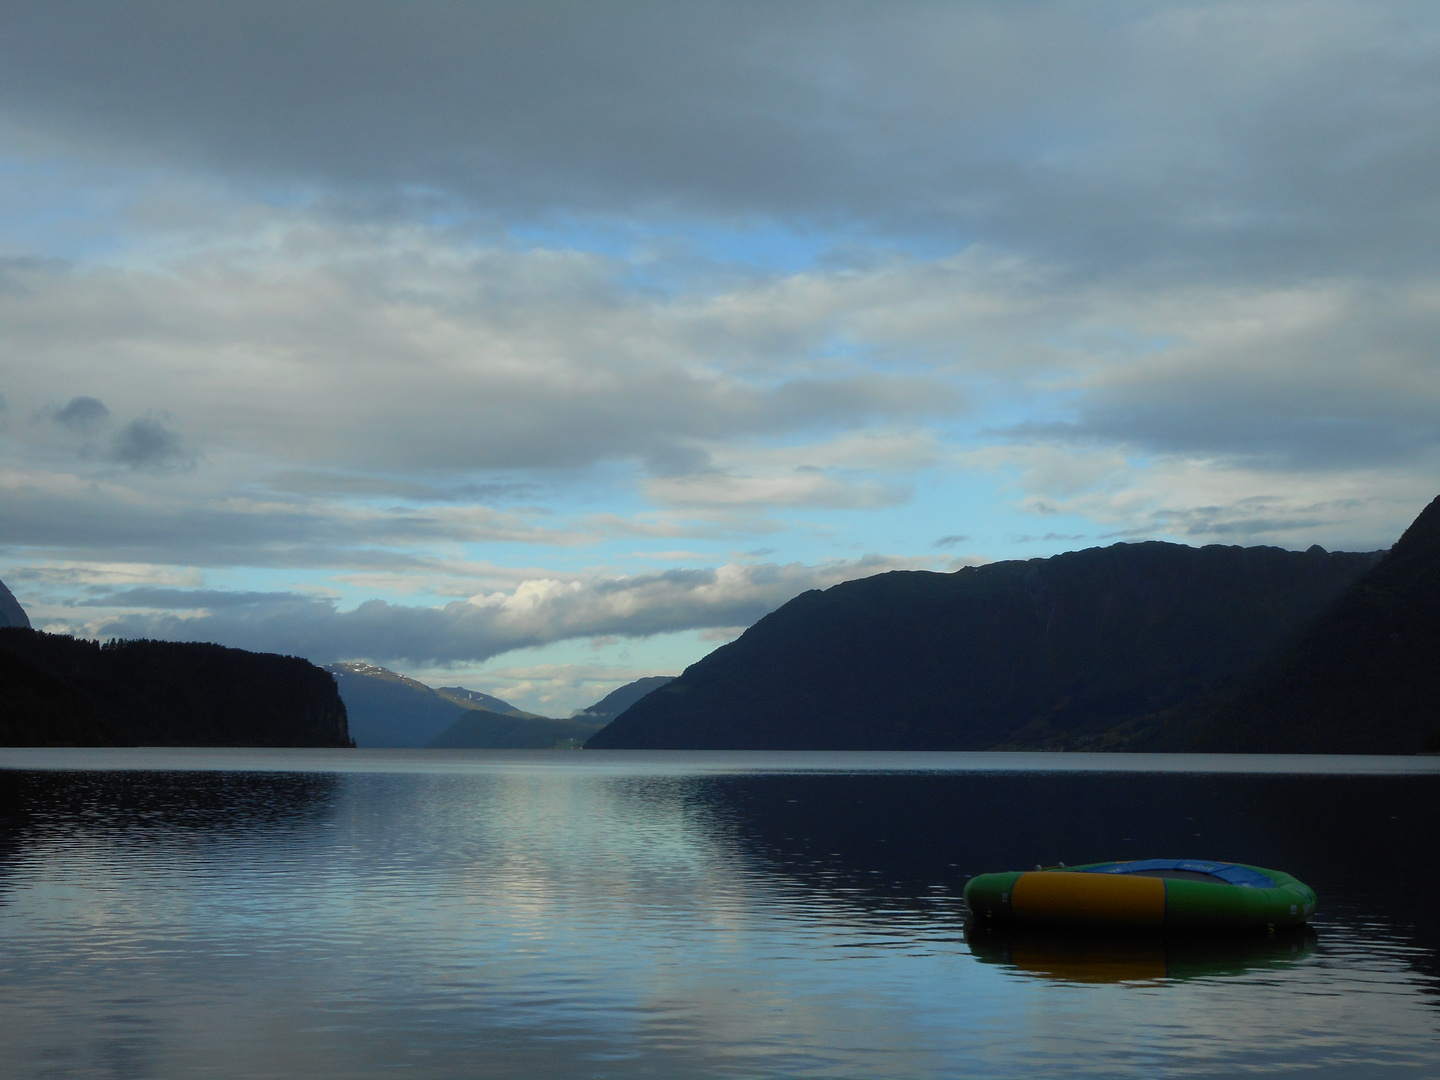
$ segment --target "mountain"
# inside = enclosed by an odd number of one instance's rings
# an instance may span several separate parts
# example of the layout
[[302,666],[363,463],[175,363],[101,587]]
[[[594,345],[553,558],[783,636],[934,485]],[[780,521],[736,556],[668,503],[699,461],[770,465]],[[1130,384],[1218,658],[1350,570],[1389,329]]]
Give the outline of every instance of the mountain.
[[1422,749],[1440,752],[1440,500],[1433,500],[1379,563],[1331,604],[1293,645],[1283,650],[1254,677],[1154,744],[1177,749],[1297,753],[1413,753]]
[[[508,706],[509,712],[492,709],[475,709],[465,713],[427,745],[436,748],[576,748],[632,704],[651,691],[671,681],[670,677],[646,677],[621,687],[586,709],[578,712],[568,719],[545,718],[522,712]],[[463,692],[474,696],[465,700],[486,700],[486,696],[470,690]],[[487,698],[503,706],[499,699]]]
[[601,726],[605,725],[650,693],[672,682],[675,677],[669,676],[651,676],[641,678],[625,685],[612,692],[594,704],[576,714],[571,718],[595,721]]
[[356,662],[343,662],[325,666],[335,679],[350,716],[350,731],[358,746],[368,748],[416,748],[426,746],[471,707],[422,683],[379,666]]
[[208,644],[141,640],[101,643],[17,627],[0,629],[0,746],[308,746],[350,747],[346,711],[330,676],[304,659],[251,652]]
[[526,718],[538,715],[523,711],[496,697],[462,687],[439,687],[433,692],[467,709],[478,709],[505,715]]
[[0,628],[9,627],[17,627],[29,629],[31,625],[27,614],[4,583],[0,581]]
[[600,723],[580,723],[536,716],[493,696],[458,686],[437,689],[383,667],[357,662],[346,662],[328,665],[349,711],[352,736],[360,747],[501,748],[546,748],[562,745],[577,745],[599,728]]
[[586,742],[590,748],[884,749],[1083,748],[1117,725],[1140,722],[1213,691],[1253,666],[1311,620],[1380,559],[1378,553],[1293,552],[1271,547],[1190,546],[1149,542],[1089,549],[1044,559],[1002,562],[948,573],[892,572],[800,595],[635,704]]
[[570,749],[579,747],[602,726],[601,722],[588,720],[581,716],[568,719],[547,718],[530,715],[503,714],[485,710],[474,709],[466,711],[445,730],[427,745],[433,748],[487,748]]

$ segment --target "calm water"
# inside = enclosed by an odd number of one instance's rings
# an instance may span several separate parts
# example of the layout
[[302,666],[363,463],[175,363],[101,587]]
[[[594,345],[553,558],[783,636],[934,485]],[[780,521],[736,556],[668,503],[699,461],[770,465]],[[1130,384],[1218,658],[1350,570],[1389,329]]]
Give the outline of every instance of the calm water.
[[[0,1073],[7,1077],[872,1077],[1230,1076],[1240,1072],[1328,1077],[1440,1076],[1440,760],[1185,759],[978,755],[507,753],[0,750]],[[1287,869],[1319,890],[1322,910],[1310,934],[1223,942],[966,936],[959,894],[968,875],[989,870],[1147,855],[1234,859]]]

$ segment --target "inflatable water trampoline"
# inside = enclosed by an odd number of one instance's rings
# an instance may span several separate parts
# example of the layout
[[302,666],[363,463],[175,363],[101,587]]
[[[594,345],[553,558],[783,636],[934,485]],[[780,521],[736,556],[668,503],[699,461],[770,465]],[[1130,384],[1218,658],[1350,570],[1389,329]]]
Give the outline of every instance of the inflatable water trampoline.
[[964,899],[974,918],[987,922],[1035,926],[1162,931],[1218,931],[1261,930],[1301,926],[1315,913],[1317,900],[1313,890],[1287,873],[1243,864],[1197,860],[1151,859],[1041,868],[1034,871],[982,874],[971,879],[964,888]]

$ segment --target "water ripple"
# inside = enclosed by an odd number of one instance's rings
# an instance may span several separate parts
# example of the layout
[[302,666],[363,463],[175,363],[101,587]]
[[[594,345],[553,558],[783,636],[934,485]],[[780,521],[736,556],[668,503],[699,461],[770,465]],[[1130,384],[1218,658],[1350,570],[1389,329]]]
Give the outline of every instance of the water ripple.
[[[603,769],[466,762],[457,770],[225,771],[215,751],[197,769],[0,771],[0,1056],[14,1077],[514,1076],[1209,1076],[1302,1069],[1314,1077],[1440,1072],[1437,932],[1433,870],[1400,866],[1403,889],[1386,891],[1375,860],[1398,858],[1402,842],[1377,840],[1377,822],[1395,816],[1434,826],[1436,776],[1203,776],[828,772],[677,767],[610,757]],[[1310,936],[1220,948],[1164,941],[1089,942],[967,938],[959,895],[967,873],[1038,861],[1048,849],[1127,855],[1121,839],[1165,851],[1198,830],[1295,871],[1321,891],[1322,915]]]

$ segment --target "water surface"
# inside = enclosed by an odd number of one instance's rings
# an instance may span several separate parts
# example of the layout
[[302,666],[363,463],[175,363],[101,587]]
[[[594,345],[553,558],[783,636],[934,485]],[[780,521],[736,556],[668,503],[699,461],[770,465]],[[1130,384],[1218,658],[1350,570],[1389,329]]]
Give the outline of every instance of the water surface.
[[[1440,761],[1432,759],[1194,758],[1075,755],[0,750],[0,1056],[6,1076],[217,1077],[1221,1076],[1244,1072],[1336,1077],[1440,1074],[1440,927],[1434,845],[1440,818]],[[1214,942],[966,935],[960,893],[967,876],[981,871],[1152,855],[1233,859],[1290,870],[1319,891],[1322,908],[1309,935]]]

